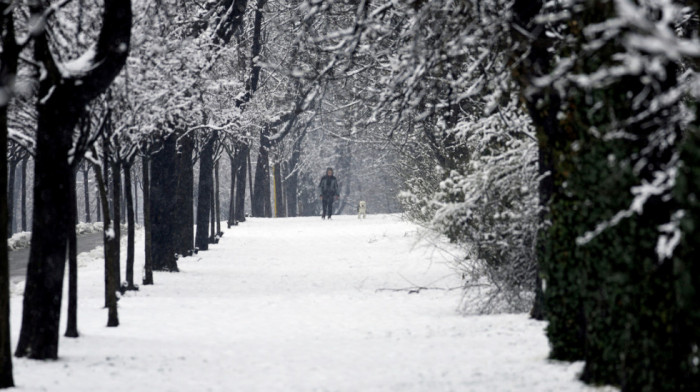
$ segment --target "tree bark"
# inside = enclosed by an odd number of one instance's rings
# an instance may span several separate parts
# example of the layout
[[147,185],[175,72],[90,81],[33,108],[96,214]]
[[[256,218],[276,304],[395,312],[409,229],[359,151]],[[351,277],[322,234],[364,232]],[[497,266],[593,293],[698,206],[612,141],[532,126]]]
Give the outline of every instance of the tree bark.
[[[252,209],[252,202],[254,198],[254,190],[253,183],[252,166],[250,153],[250,149],[248,150],[247,159],[248,181],[248,185],[249,193],[251,204],[251,211]],[[251,217],[252,215],[252,210],[251,212]]]
[[[14,387],[12,364],[10,329],[10,299],[9,276],[8,247],[6,239],[8,233],[2,233],[1,230],[8,230],[7,226],[0,223],[0,267],[0,388]],[[0,156],[7,157],[7,106],[0,106]],[[7,159],[0,159],[0,189],[7,190]],[[0,199],[0,222],[4,222],[8,219],[7,202],[7,192],[2,192],[2,196]],[[6,86],[5,81],[6,65],[3,61],[0,75],[3,89]],[[0,15],[4,12],[0,9]]]
[[134,208],[133,207],[134,215],[135,227],[139,226],[138,225],[139,219],[138,210],[139,212],[138,195],[138,189],[139,185],[138,181],[137,176],[133,178],[133,185],[132,183],[133,194]]
[[251,202],[252,210],[253,217],[271,217],[271,204],[269,162],[269,151],[271,144],[268,136],[269,130],[267,125],[261,133],[260,140],[260,145],[256,167],[255,180],[253,191],[254,194]]
[[230,161],[230,192],[229,207],[227,225],[228,228],[235,224],[236,217],[235,208],[235,196],[236,174],[237,170],[236,163],[236,158],[237,150],[233,155],[229,155]]
[[120,223],[122,224],[126,224],[126,214],[127,216],[126,207],[126,194],[124,190],[124,185],[120,186],[121,190],[120,195]]
[[120,287],[122,281],[121,276],[121,251],[120,247],[121,239],[121,200],[122,196],[121,175],[121,165],[118,163],[112,163],[112,186],[113,220],[113,228],[116,245],[113,247],[114,257],[115,261],[113,265],[115,269],[114,272],[118,288]]
[[[65,207],[69,203],[68,190],[70,186],[71,170],[68,159],[72,144],[72,135],[79,118],[84,113],[86,104],[107,89],[124,65],[129,51],[132,13],[130,0],[105,0],[102,26],[98,40],[93,51],[93,68],[83,74],[66,76],[59,71],[49,48],[46,32],[38,31],[34,33],[35,60],[46,69],[46,76],[39,81],[38,119],[35,150],[36,154],[35,165],[34,202],[32,226],[32,237],[25,289],[22,324],[16,354],[36,359],[56,359],[58,355],[58,337],[68,230],[70,230],[70,212]],[[45,11],[41,2],[33,2],[30,11],[33,17],[39,17]]]
[[192,160],[192,156],[194,148],[194,141],[192,136],[183,132],[178,132],[179,137],[177,159],[177,187],[175,191],[176,195],[175,222],[174,228],[175,232],[176,253],[183,256],[191,255],[194,245],[193,191],[194,187],[194,170]]
[[308,123],[304,129],[294,142],[292,154],[288,162],[288,169],[290,172],[286,177],[285,184],[286,182],[286,192],[287,206],[289,215],[287,216],[296,217],[300,212],[298,209],[298,199],[297,195],[298,191],[298,172],[297,167],[300,161],[301,155],[301,151],[303,140],[306,134],[306,128]]
[[152,256],[151,251],[152,247],[151,220],[150,195],[149,160],[147,156],[143,156],[142,159],[143,195],[143,214],[144,220],[145,252],[144,275],[142,283],[145,285],[153,285],[152,260]]
[[200,155],[200,162],[198,192],[197,215],[196,219],[197,225],[195,245],[200,250],[208,250],[209,240],[209,222],[211,211],[211,202],[213,163],[214,143],[215,141],[213,136],[210,136],[203,148]]
[[96,206],[96,221],[99,222],[103,221],[102,218],[101,214],[100,199],[99,190],[96,190],[95,194]]
[[243,23],[248,0],[223,0],[219,6],[226,12],[226,18],[216,17],[214,21],[217,27],[214,38],[214,43],[218,45],[227,44],[231,39],[236,31],[238,31]]
[[215,206],[215,188],[214,177],[212,173],[212,178],[210,196],[210,214],[209,243],[216,243],[216,239],[217,235],[216,230],[216,218],[217,212]]
[[91,222],[90,204],[89,179],[89,165],[86,161],[83,171],[82,169],[83,177],[83,184],[85,204],[85,216],[86,222]]
[[115,241],[115,237],[113,231],[113,227],[119,224],[117,221],[111,218],[106,183],[99,170],[94,170],[98,184],[104,219],[103,237],[104,241],[105,269],[105,292],[106,296],[105,300],[108,311],[108,318],[107,327],[115,327],[119,325],[117,305],[117,294],[119,282],[115,274],[116,266],[118,269],[118,261],[115,256],[114,248],[119,246],[119,243]]
[[216,236],[220,237],[222,235],[221,226],[220,196],[219,192],[220,190],[220,185],[219,180],[220,182],[219,171],[219,160],[217,160],[215,164],[215,188],[214,192],[215,200],[216,224]]
[[124,190],[126,202],[127,222],[127,244],[126,267],[126,290],[138,290],[134,283],[134,269],[135,247],[135,222],[132,186],[131,165],[124,165]]
[[28,154],[22,161],[21,171],[22,175],[21,193],[21,231],[26,232],[28,228],[27,221],[27,168],[29,156],[28,158]]
[[245,205],[248,169],[249,145],[244,143],[236,153],[237,168],[236,177],[236,190],[235,213],[235,220],[239,222],[245,222]]
[[69,247],[68,258],[69,269],[68,290],[67,327],[64,336],[74,338],[78,337],[77,320],[78,286],[77,242],[75,227],[78,221],[76,180],[77,174],[77,170],[73,170],[73,176],[70,191],[70,201],[71,227],[73,228],[68,234],[68,249]]
[[14,202],[15,198],[15,193],[16,171],[17,161],[14,159],[10,159],[9,164],[9,177],[7,191],[8,196],[7,197],[8,219],[7,220],[7,238],[11,238],[14,232],[15,208]]
[[[6,238],[8,233],[2,233],[2,230],[7,230],[7,226],[3,223],[8,220],[7,189],[7,159],[0,159],[0,214],[0,255],[0,388],[8,388],[14,386],[11,346],[10,323],[10,297],[8,248]],[[11,91],[13,80],[16,74],[19,51],[15,41],[14,26],[12,12],[6,13],[7,8],[12,3],[0,3],[0,30],[4,31],[3,50],[0,54],[0,89],[9,95]],[[7,105],[0,105],[0,157],[5,158],[7,154],[7,142],[8,128]]]
[[275,184],[274,189],[274,198],[275,202],[274,211],[275,217],[285,217],[286,215],[283,198],[283,190],[281,170],[281,166],[279,162],[275,162],[273,168],[273,176]]
[[151,163],[150,205],[151,219],[151,248],[152,270],[157,271],[167,271],[178,272],[175,244],[174,226],[176,221],[174,212],[176,205],[176,195],[174,191],[177,187],[177,162],[176,135],[169,135],[164,141],[161,149],[152,156]]

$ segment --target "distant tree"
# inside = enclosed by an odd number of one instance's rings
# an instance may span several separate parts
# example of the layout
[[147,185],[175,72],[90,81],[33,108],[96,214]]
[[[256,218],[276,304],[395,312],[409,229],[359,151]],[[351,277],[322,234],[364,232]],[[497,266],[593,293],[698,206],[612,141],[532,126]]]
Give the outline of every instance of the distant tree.
[[208,250],[209,244],[209,226],[212,206],[213,172],[213,161],[216,139],[216,135],[211,135],[204,141],[204,145],[201,151],[200,158],[198,192],[198,198],[196,220],[197,227],[195,245],[200,250]]

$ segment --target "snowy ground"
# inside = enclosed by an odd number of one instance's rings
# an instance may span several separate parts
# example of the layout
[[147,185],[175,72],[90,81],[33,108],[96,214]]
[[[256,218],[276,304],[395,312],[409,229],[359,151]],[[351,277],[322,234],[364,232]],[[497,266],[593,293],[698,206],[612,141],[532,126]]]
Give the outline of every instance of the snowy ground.
[[[460,284],[449,268],[449,256],[421,244],[416,227],[393,216],[374,216],[360,222],[354,216],[340,216],[329,222],[318,218],[254,219],[229,230],[211,250],[180,261],[181,273],[155,273],[156,284],[128,294],[119,301],[120,328],[106,328],[107,313],[104,309],[101,251],[80,255],[80,339],[61,339],[60,361],[42,362],[15,358],[15,379],[20,391],[489,391],[603,391],[588,387],[575,380],[581,366],[548,362],[544,323],[529,320],[526,315],[462,316],[456,311],[461,292],[433,290],[416,293],[377,290],[420,285],[449,288]],[[21,310],[21,287],[17,286],[12,302],[13,339],[18,335]],[[139,255],[137,271],[141,277],[143,259]]]

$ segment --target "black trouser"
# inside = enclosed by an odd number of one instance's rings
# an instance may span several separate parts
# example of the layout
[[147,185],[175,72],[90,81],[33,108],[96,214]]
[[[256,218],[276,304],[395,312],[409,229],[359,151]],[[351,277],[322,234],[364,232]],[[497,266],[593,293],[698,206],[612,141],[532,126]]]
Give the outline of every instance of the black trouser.
[[327,196],[324,195],[322,198],[323,210],[323,212],[322,216],[330,218],[332,215],[333,209],[334,197],[333,195]]

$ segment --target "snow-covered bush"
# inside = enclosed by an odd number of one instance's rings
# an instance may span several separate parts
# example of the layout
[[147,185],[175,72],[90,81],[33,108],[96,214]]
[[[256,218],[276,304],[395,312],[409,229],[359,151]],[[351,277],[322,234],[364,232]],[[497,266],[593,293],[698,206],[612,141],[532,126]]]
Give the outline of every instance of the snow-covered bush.
[[13,234],[11,238],[8,238],[8,250],[13,251],[15,250],[29,247],[31,240],[31,232],[20,232]]
[[537,271],[535,250],[538,216],[538,195],[537,146],[532,138],[520,135],[511,135],[500,130],[480,129],[465,136],[464,143],[470,147],[470,159],[458,170],[452,170],[442,183],[432,202],[436,210],[431,223],[433,228],[447,235],[451,241],[462,244],[467,252],[467,257],[459,266],[465,277],[469,277],[471,282],[484,280],[489,284],[488,295],[478,303],[467,301],[463,304],[465,311],[489,312],[494,311],[528,311],[532,304]]
[[[8,239],[8,249],[11,251],[29,247],[31,243],[31,232],[21,232],[13,234],[12,237]],[[80,236],[81,235],[90,234],[100,232],[103,230],[103,222],[79,222],[76,226],[76,235]],[[126,230],[126,226],[123,224],[123,230]]]

